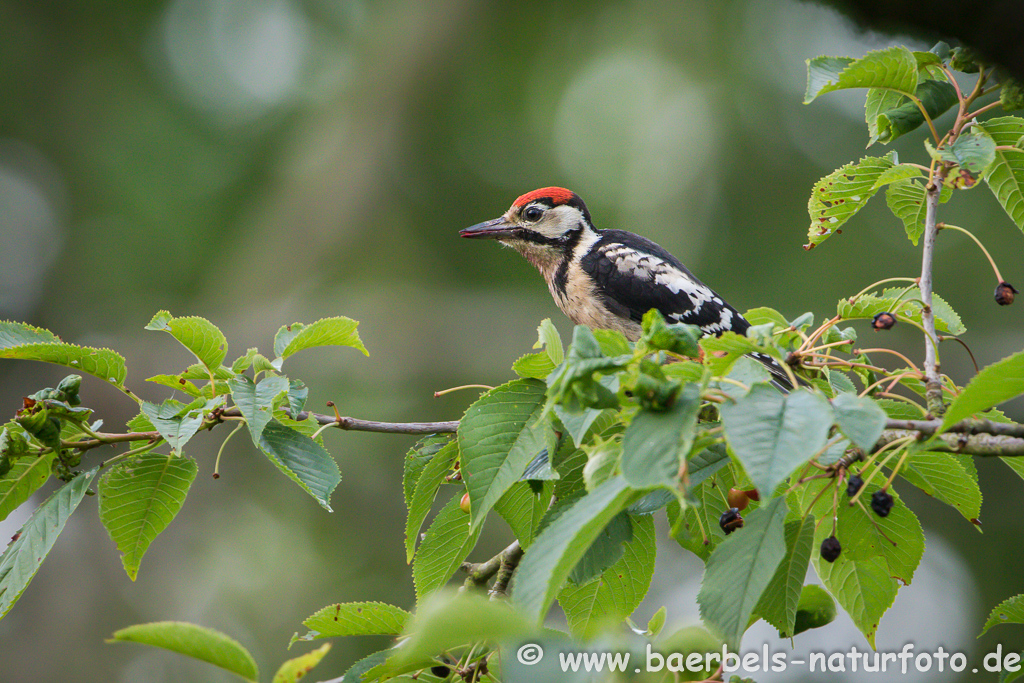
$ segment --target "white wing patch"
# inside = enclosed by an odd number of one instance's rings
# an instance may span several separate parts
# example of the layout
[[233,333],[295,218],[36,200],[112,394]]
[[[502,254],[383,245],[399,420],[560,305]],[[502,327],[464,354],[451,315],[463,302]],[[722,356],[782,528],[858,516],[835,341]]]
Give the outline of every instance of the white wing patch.
[[[631,275],[639,279],[651,281],[675,294],[682,292],[686,294],[691,302],[694,310],[699,310],[706,302],[712,302],[718,306],[724,306],[723,301],[711,289],[695,280],[671,264],[653,255],[640,253],[635,250],[620,243],[613,243],[602,248],[604,255],[612,261],[620,272]],[[722,329],[728,329],[728,321],[724,320]],[[731,311],[728,316],[731,321]]]

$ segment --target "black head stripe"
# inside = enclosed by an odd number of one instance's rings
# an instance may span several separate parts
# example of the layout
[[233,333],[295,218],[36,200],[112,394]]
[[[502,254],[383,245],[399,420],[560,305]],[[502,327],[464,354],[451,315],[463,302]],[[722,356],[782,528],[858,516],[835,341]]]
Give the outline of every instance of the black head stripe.
[[[561,240],[561,248],[566,255],[571,254],[579,243],[584,231],[584,225],[577,225],[574,229],[565,234]],[[568,269],[571,259],[565,258],[560,264],[553,279],[554,290],[560,293],[564,293],[566,289],[568,274]]]

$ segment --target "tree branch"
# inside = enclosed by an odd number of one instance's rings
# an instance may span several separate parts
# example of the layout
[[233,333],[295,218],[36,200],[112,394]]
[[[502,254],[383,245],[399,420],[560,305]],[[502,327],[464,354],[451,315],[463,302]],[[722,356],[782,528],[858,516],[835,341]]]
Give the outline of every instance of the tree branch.
[[[945,432],[972,434],[986,434],[1024,438],[1024,424],[1012,423],[998,423],[987,420],[965,420],[951,426]],[[926,435],[931,435],[937,432],[942,425],[942,420],[907,420],[889,419],[886,423],[886,430],[905,430],[916,431]]]
[[489,593],[492,598],[506,595],[509,582],[518,565],[524,554],[522,547],[516,542],[503,553],[501,562],[497,577]]
[[[397,423],[383,422],[340,416],[333,416],[303,411],[292,417],[299,421],[309,418],[315,419],[320,425],[331,425],[343,430],[401,434],[412,434],[453,433],[458,430],[459,421]],[[241,413],[236,407],[224,410],[223,417],[240,417]]]
[[937,351],[938,342],[932,305],[933,259],[937,230],[936,214],[943,180],[939,173],[934,173],[927,187],[922,264],[920,287],[922,302],[922,322],[925,332],[925,358],[924,367],[926,391],[925,396],[929,413],[935,417],[941,417],[945,410]]
[[[464,588],[475,586],[483,586],[493,577],[498,574],[501,579],[500,571],[505,567],[507,561],[514,559],[513,570],[521,558],[524,551],[517,540],[490,559],[482,563],[463,563],[461,568],[469,574],[464,584]],[[508,579],[506,576],[505,585],[507,586]]]
[[[984,457],[1024,457],[1024,438],[983,433],[942,433],[929,446],[929,450],[933,451]],[[876,450],[893,441],[922,432],[917,430],[887,429],[882,435],[876,445]]]

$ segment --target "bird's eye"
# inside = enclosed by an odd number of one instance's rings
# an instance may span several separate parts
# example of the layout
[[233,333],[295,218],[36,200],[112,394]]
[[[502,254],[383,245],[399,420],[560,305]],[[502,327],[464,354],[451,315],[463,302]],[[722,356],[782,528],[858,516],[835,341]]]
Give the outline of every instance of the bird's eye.
[[535,205],[533,205],[526,208],[523,213],[523,218],[530,222],[535,222],[541,218],[543,214],[543,209]]

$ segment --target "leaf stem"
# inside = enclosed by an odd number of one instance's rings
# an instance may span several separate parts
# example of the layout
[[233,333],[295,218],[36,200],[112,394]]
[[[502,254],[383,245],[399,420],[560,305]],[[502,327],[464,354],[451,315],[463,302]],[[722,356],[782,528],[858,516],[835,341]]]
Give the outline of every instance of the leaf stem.
[[902,277],[893,277],[880,280],[866,287],[852,297],[848,298],[851,305],[856,302],[857,299],[872,290],[885,283],[898,281],[905,282],[912,282],[915,286],[918,282],[918,278]]
[[996,264],[989,252],[978,238],[971,232],[961,227],[945,223],[940,223],[936,225],[937,230],[952,229],[963,233],[970,237],[978,246],[988,260],[995,274],[997,281],[1001,283],[1004,281]]
[[102,468],[110,466],[126,460],[137,455],[143,454],[153,450],[163,443],[163,438],[158,441],[141,446],[127,451],[111,458],[100,463],[99,467]]
[[468,384],[444,389],[446,390],[435,391],[433,395],[435,398],[464,389],[475,389],[473,388],[482,389],[489,391],[495,387],[479,384]]
[[214,469],[212,475],[214,479],[218,479],[220,477],[219,472],[219,465],[221,457],[227,443],[234,435],[237,432],[245,425],[245,421],[239,421],[236,426],[227,436],[222,443],[218,451],[215,461]]
[[913,101],[921,112],[936,142],[939,143],[940,138],[932,120],[928,113],[926,108],[921,100],[915,95],[908,93],[902,93]]
[[864,482],[858,491],[850,501],[851,506],[855,504],[859,499],[862,493],[866,490],[868,485],[889,459],[898,452],[899,448],[917,439],[916,435],[909,435],[904,437],[896,439],[886,444],[879,449],[866,461],[860,471],[863,472],[876,462],[881,454],[888,450],[892,451],[879,463]]
[[889,353],[898,357],[907,363],[909,367],[920,373],[920,369],[914,363],[901,353],[891,349],[880,347],[881,348],[856,349],[850,352],[854,354],[861,353]]
[[1002,103],[998,100],[983,106],[967,115],[968,120],[975,118],[979,115],[996,107]]
[[850,344],[854,344],[854,340],[844,340],[821,345],[809,349],[804,353],[812,353],[820,351],[826,349]]

